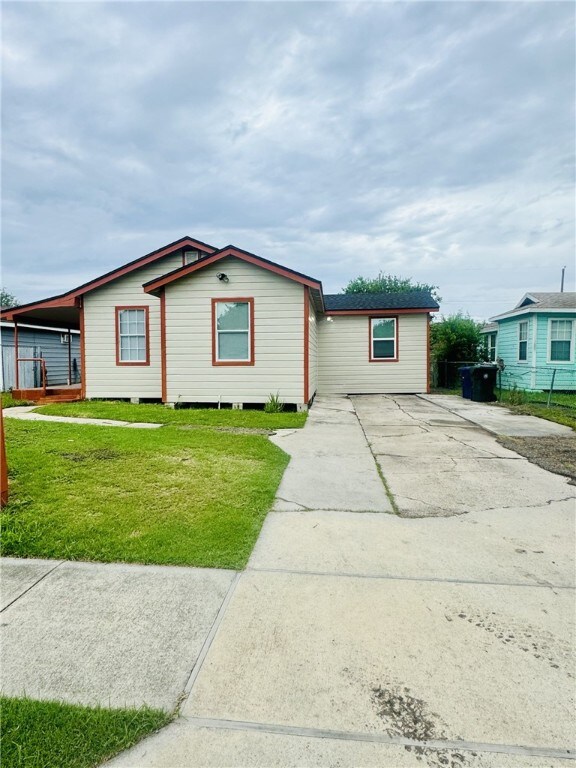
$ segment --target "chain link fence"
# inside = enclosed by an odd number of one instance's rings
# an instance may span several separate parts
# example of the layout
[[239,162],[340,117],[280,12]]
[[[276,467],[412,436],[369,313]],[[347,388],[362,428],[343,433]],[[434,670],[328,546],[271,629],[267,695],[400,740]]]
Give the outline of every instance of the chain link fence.
[[[570,395],[576,398],[576,364],[570,364],[559,366],[550,365],[536,366],[513,363],[508,365],[504,360],[504,369],[497,374],[497,391],[525,393],[527,400],[542,400],[545,404],[574,407],[573,403],[567,404]],[[456,390],[461,389],[460,367],[482,364],[477,361],[433,361],[431,369],[431,382],[433,388]]]

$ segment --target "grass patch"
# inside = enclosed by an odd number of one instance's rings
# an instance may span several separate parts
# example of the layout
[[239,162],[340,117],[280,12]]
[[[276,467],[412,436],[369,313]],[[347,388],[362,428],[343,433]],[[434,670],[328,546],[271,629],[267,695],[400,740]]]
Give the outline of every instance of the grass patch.
[[299,428],[304,426],[307,417],[307,413],[285,412],[268,413],[258,410],[244,410],[201,408],[170,409],[162,405],[152,404],[136,404],[114,401],[83,401],[74,403],[52,404],[40,407],[37,412],[47,415],[90,418],[112,419],[120,421],[220,427],[256,428],[262,429]]
[[111,562],[116,561],[241,569],[245,566],[288,461],[288,455],[260,434],[234,434],[199,428],[191,430],[167,427],[157,430],[121,429],[114,427],[6,420],[10,494],[10,501],[2,511],[2,554],[8,556]]
[[47,701],[2,697],[0,701],[2,719],[1,738],[2,768],[91,768],[118,753],[132,746],[145,736],[167,724],[172,717],[164,712],[145,708],[116,710],[78,706]]
[[501,400],[499,404],[505,406],[515,413],[535,416],[571,427],[576,430],[576,393],[552,393],[551,405],[547,408],[548,392],[534,392],[519,390],[503,390]]
[[7,391],[1,393],[2,399],[2,407],[7,408],[19,406],[26,406],[34,404],[30,401],[24,400],[18,400],[13,398],[11,392]]

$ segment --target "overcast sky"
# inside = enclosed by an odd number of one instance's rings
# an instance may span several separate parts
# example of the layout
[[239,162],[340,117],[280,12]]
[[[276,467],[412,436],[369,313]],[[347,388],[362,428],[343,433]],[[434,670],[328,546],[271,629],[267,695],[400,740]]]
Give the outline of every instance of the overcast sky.
[[570,2],[399,2],[395,3],[287,2],[4,2],[2,284],[24,302],[61,292],[187,234],[219,247],[231,243],[323,280],[325,292],[338,292],[352,277],[386,272],[440,285],[445,315],[462,308],[480,320],[511,308],[527,290],[559,290],[561,266],[568,265],[566,290],[574,290],[574,5]]

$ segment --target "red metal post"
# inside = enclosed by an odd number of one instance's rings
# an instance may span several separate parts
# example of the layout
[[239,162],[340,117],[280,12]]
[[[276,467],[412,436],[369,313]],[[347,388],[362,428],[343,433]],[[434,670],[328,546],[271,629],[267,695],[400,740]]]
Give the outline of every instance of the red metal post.
[[72,383],[72,362],[71,339],[71,330],[69,327],[68,332],[68,384],[71,385]]
[[18,331],[18,327],[17,322],[18,321],[14,320],[14,338],[15,360],[15,389],[19,390],[19,354]]

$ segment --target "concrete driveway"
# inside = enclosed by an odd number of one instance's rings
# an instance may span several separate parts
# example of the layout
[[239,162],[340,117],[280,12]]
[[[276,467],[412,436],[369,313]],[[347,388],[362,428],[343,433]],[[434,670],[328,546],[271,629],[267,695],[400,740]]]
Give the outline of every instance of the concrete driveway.
[[493,436],[468,419],[420,397],[318,398],[304,431],[279,433],[274,440],[293,456],[246,572],[239,579],[226,609],[219,614],[202,663],[196,666],[178,721],[110,763],[115,766],[262,766],[412,766],[489,768],[563,766],[575,757],[574,696],[574,519],[576,487],[500,447]]

